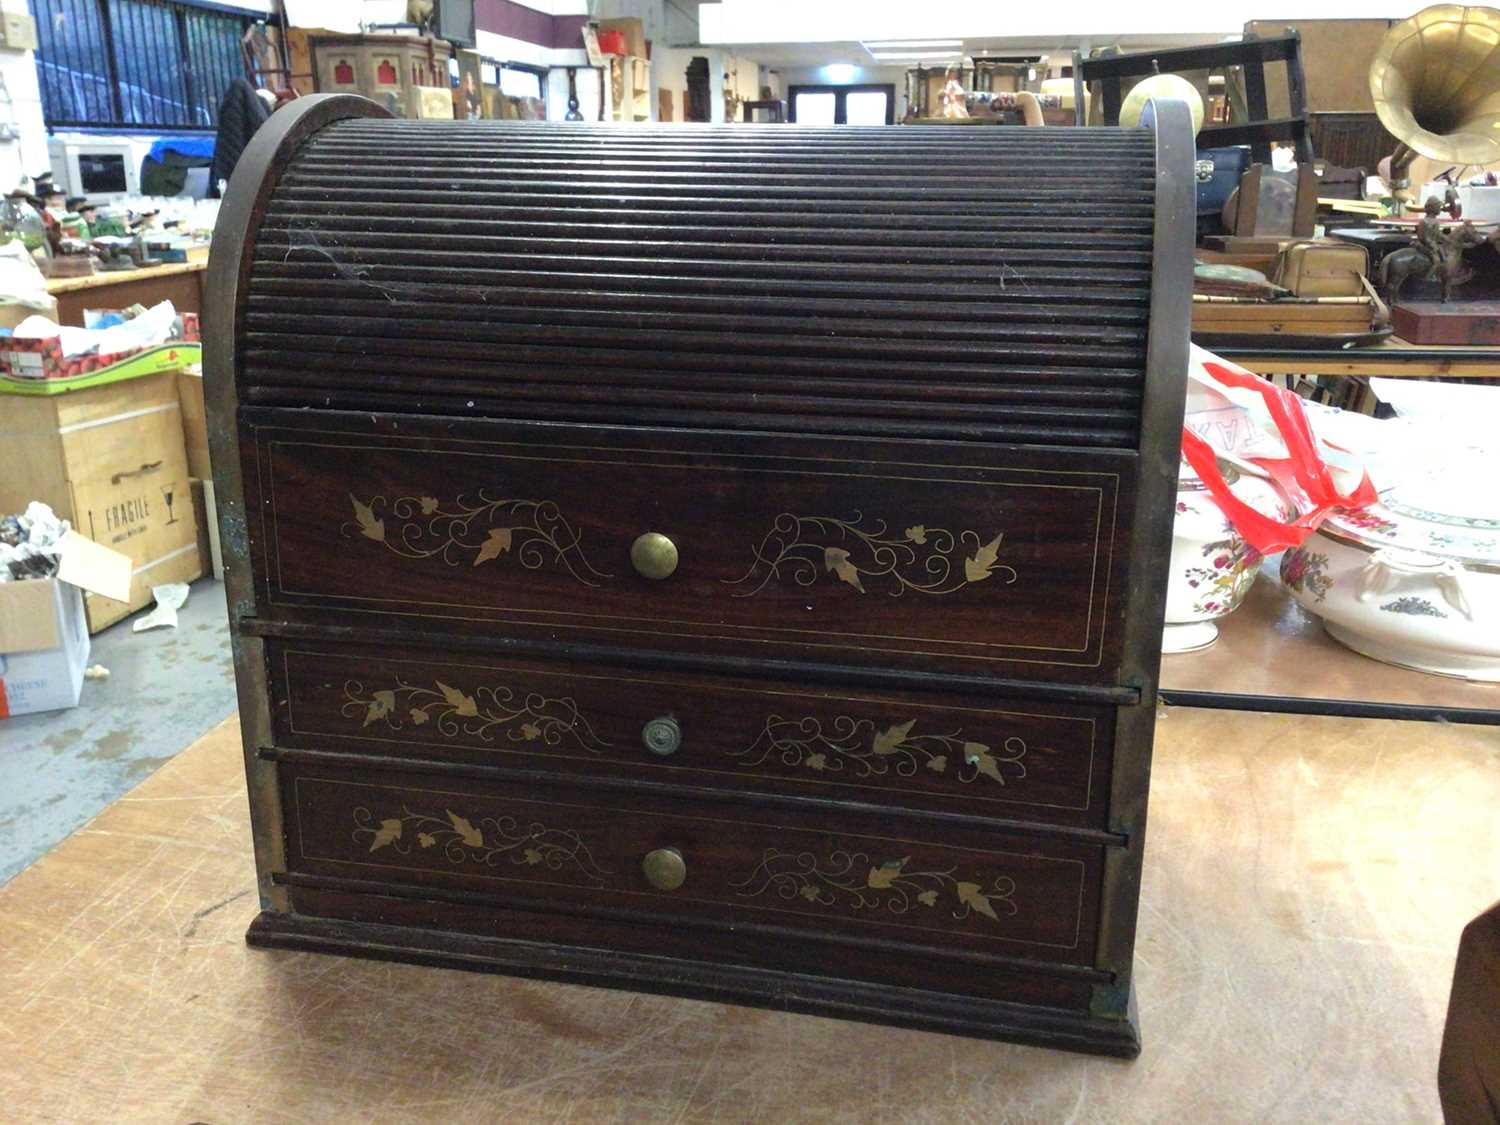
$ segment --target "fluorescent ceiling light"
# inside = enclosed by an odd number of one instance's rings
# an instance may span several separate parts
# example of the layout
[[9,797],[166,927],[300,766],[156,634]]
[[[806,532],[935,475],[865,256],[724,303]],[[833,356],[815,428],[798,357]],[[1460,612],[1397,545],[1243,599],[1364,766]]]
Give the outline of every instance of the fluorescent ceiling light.
[[935,39],[929,40],[868,41],[862,44],[868,49],[946,47],[961,47],[964,41],[960,39]]
[[872,58],[883,61],[960,58],[962,51],[956,50],[932,51],[871,52]]

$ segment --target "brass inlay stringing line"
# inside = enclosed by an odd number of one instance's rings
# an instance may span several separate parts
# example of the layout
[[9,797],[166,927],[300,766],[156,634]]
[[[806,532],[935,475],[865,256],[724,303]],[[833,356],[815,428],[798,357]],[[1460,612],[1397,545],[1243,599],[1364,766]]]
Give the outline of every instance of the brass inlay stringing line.
[[[1087,662],[1075,660],[1043,659],[1016,656],[916,649],[889,649],[902,656],[929,656],[997,663],[1023,663],[1068,668],[1096,668],[1102,665],[1102,654]],[[683,632],[657,630],[655,636],[666,637],[731,641],[742,644],[787,645],[785,639],[717,634],[703,631]],[[340,606],[342,612],[374,614],[390,617],[411,617],[423,620],[452,620],[460,615],[358,606]],[[566,615],[546,610],[529,611],[511,607],[500,607],[482,619],[487,622],[511,623],[530,628],[539,628],[546,624],[505,615],[510,614]],[[871,640],[908,639],[973,648],[976,642],[947,642],[931,637],[916,638],[888,637],[872,634],[844,634],[824,629],[829,636],[849,636]],[[576,627],[592,631],[639,635],[638,628],[590,624]],[[792,641],[796,646],[845,650],[848,644],[805,640]],[[293,594],[298,598],[378,601],[382,599],[362,599],[339,595]],[[442,603],[414,603],[454,609],[473,609],[477,607]],[[306,603],[294,601],[276,601],[273,597],[271,605],[297,605]],[[1031,648],[1027,651],[1085,652],[1088,650],[1052,650]],[[1026,647],[997,645],[988,647]]]
[[[634,447],[588,446],[560,444],[542,448],[568,451],[645,454],[659,456],[694,457],[706,452],[716,458],[804,462],[811,464],[875,464],[920,468],[967,469],[982,473],[1028,473],[1057,476],[1108,476],[1118,480],[1119,473],[1090,469],[1035,468],[1020,466],[971,465],[962,463],[897,461],[874,457],[856,458],[811,458],[791,454],[739,453],[714,450],[687,450]],[[426,437],[391,434],[370,435],[367,431],[314,428],[288,428],[283,423],[267,426],[254,425],[254,430],[296,438],[306,434],[351,436],[386,443],[381,445],[358,445],[351,443],[326,443],[270,439],[269,444],[294,444],[320,448],[384,450],[392,444],[417,443],[422,447],[435,444],[488,445],[524,451],[540,448],[536,442],[496,441],[487,439]],[[606,462],[596,458],[563,459],[525,453],[497,453],[485,450],[443,449],[458,455],[583,464],[614,463],[645,467],[696,469],[697,465],[675,465],[656,462]],[[1110,460],[1139,460],[1135,450],[1096,450],[1094,454]],[[801,469],[775,470],[739,470],[732,471],[783,471],[804,474]],[[820,475],[868,476],[873,474],[833,473]],[[898,478],[893,479],[943,479],[939,478]]]
[[[710,471],[740,474],[752,473],[782,475],[800,479],[815,476],[925,483],[1079,491],[1100,489],[1098,484],[1051,483],[967,477],[919,476],[794,468],[761,468],[733,465],[678,464],[643,461],[618,461],[595,458],[542,457],[455,449],[422,450],[405,448],[402,453],[424,452],[459,457],[477,457],[489,460],[527,461],[549,465],[624,466],[699,473]],[[955,471],[965,469],[987,474],[1022,473],[1062,476],[1073,475],[1113,481],[1118,488],[1120,473],[1101,470],[1057,470],[1014,467],[998,468],[937,463],[873,462],[867,460],[848,463],[890,464]],[[359,445],[351,443],[324,443],[271,439],[263,446],[269,451],[275,447],[324,449],[391,453],[389,445]],[[773,456],[761,454],[749,455],[713,454],[717,457],[738,456],[763,460],[778,460]],[[812,464],[824,463],[813,459]]]
[[[356,662],[377,661],[382,664],[404,664],[423,668],[446,667],[488,672],[512,672],[568,681],[580,679],[609,683],[648,684],[665,687],[683,686],[716,692],[726,692],[757,696],[772,695],[798,699],[865,703],[891,707],[894,698],[845,694],[826,696],[774,688],[746,687],[697,679],[690,675],[653,677],[649,675],[608,676],[590,672],[558,672],[504,663],[470,664],[447,659],[435,661],[410,658],[374,657],[364,653],[339,652],[283,647],[283,672],[290,675],[286,662],[288,656],[326,657]],[[1092,727],[1094,720],[1083,716],[952,704],[911,703],[902,701],[900,705],[943,714],[959,711],[985,716],[1033,717],[1052,721],[1087,723]],[[1094,704],[1090,706],[1110,708],[1110,704]]]

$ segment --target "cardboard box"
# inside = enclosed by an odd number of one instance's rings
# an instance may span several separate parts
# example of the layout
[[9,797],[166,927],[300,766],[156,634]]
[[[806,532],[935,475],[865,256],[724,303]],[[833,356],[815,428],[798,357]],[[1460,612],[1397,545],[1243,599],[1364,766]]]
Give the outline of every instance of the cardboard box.
[[309,40],[315,36],[325,37],[335,33],[322,28],[288,27],[286,31],[286,43],[291,74],[290,81],[293,88],[300,95],[306,96],[318,92],[313,58]]
[[0,15],[0,47],[21,51],[35,49],[38,45],[36,24],[30,14],[24,11],[14,11],[7,7]]
[[67,532],[57,543],[59,566],[55,577],[0,582],[0,717],[65,708],[78,704],[90,647],[84,593],[107,598],[123,596],[131,584],[131,559],[82,537],[75,529]]
[[452,93],[448,88],[418,87],[415,89],[416,99],[416,117],[423,119],[431,119],[450,120],[454,119],[454,105]]
[[6,448],[6,470],[0,474],[0,511],[22,511],[30,500],[41,500],[88,538],[131,557],[134,572],[128,601],[121,603],[90,593],[85,602],[90,631],[94,633],[152,602],[151,586],[192,579],[202,574],[181,416],[177,371],[102,385],[68,394],[33,397],[0,395],[0,447]]
[[[1310,112],[1372,112],[1374,108],[1368,71],[1393,20],[1378,18],[1328,19],[1290,19],[1251,20],[1244,25],[1244,33],[1263,38],[1279,37],[1292,30],[1299,34],[1305,109]],[[1265,83],[1268,112],[1272,118],[1290,115],[1286,67],[1278,62],[1265,66]],[[1425,5],[1414,5],[1411,11]]]
[[78,704],[90,647],[81,590],[55,578],[0,582],[0,717],[67,708]]
[[213,474],[210,461],[202,370],[200,365],[192,365],[178,373],[178,387],[185,446],[189,473],[194,478],[211,479]]
[[598,30],[601,34],[605,32],[617,32],[623,35],[625,43],[625,56],[647,59],[649,50],[642,20],[636,17],[597,20]]
[[63,356],[60,341],[55,338],[24,340],[6,339],[0,350],[0,391],[15,394],[47,394],[84,387],[97,386],[112,380],[127,379],[154,372],[175,371],[187,363],[201,361],[201,345],[197,343],[168,343],[120,355],[88,355],[67,359]]
[[215,487],[212,479],[192,479],[191,484],[196,521],[196,532],[200,558],[205,570],[209,570],[215,580],[223,581],[223,565],[220,545]]
[[49,298],[48,308],[39,309],[15,302],[0,302],[0,327],[13,329],[30,316],[41,315],[59,323],[58,306],[55,298]]

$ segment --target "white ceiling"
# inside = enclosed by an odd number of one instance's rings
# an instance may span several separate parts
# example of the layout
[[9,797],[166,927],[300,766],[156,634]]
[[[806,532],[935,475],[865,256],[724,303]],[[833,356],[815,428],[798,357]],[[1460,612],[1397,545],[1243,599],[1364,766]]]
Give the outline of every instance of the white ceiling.
[[[888,66],[910,69],[921,63],[928,68],[941,68],[944,60],[875,60],[867,48],[857,42],[761,42],[732,44],[733,54],[773,68],[793,68],[814,67],[835,63],[848,63],[864,68]],[[1143,50],[1218,42],[1225,36],[1217,34],[1158,34],[1146,36],[1128,36],[1089,40],[1076,36],[1053,36],[1042,38],[1015,38],[985,37],[964,39],[962,48],[953,48],[965,56],[1026,55],[1068,56],[1075,47],[1089,43],[1094,45],[1115,44],[1126,50]],[[895,53],[895,48],[877,47],[881,54]]]
[[882,40],[963,39],[966,49],[1005,53],[1115,44],[1131,49],[1210,42],[1240,34],[1247,20],[1285,18],[1298,20],[1384,17],[1403,18],[1422,5],[1415,0],[1297,0],[1280,11],[1265,8],[1265,0],[1166,0],[1129,4],[1111,0],[1070,0],[1066,3],[1000,3],[995,0],[719,0],[697,6],[701,43],[733,48],[736,53],[775,65],[817,65],[828,60],[870,65],[868,57],[829,58],[817,51],[858,51],[858,44]]

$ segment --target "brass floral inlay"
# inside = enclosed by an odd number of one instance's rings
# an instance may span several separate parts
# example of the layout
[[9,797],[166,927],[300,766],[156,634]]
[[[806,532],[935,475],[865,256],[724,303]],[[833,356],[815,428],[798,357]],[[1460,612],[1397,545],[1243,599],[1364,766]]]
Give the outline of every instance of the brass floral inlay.
[[498,734],[510,741],[558,746],[568,739],[587,751],[598,753],[611,745],[596,734],[571,697],[550,698],[535,692],[518,692],[504,685],[482,686],[471,694],[442,681],[434,681],[432,688],[406,683],[397,676],[392,687],[369,692],[361,681],[349,680],[344,685],[345,702],[340,711],[346,718],[360,718],[362,728],[378,723],[393,731],[428,725],[447,737],[470,737],[492,742]]
[[355,519],[340,529],[347,537],[355,532],[408,559],[441,558],[448,566],[477,566],[509,555],[527,569],[537,570],[551,563],[560,565],[585,586],[595,587],[614,576],[595,570],[583,554],[580,534],[566,521],[555,502],[518,499],[497,499],[481,488],[468,500],[462,495],[446,504],[431,496],[387,498],[377,495],[366,502],[349,494]]
[[1028,751],[1025,742],[1017,736],[1006,737],[1002,749],[994,750],[987,744],[963,738],[961,729],[942,734],[916,733],[916,720],[910,720],[879,729],[874,721],[840,715],[826,727],[816,716],[791,719],[771,715],[753,744],[744,750],[730,753],[746,768],[758,767],[773,758],[790,767],[803,767],[815,772],[839,772],[850,766],[858,778],[882,776],[892,771],[903,777],[914,777],[921,768],[956,777],[965,785],[984,777],[1004,787],[1008,771],[1012,779],[1022,779],[1028,774],[1023,760]]
[[960,922],[975,912],[998,922],[1001,912],[1012,917],[1019,911],[1012,898],[1017,885],[1009,876],[997,876],[987,886],[978,878],[967,880],[956,877],[957,868],[923,871],[907,870],[910,856],[874,863],[866,853],[836,850],[823,859],[811,852],[785,852],[771,847],[764,852],[760,862],[744,881],[730,884],[740,896],[753,898],[768,893],[785,900],[800,899],[810,904],[856,911],[881,909],[900,915],[916,910],[944,911]]
[[954,532],[921,524],[909,526],[899,535],[889,534],[886,522],[878,519],[866,528],[864,517],[857,511],[851,520],[781,513],[755,549],[753,565],[743,577],[725,583],[737,588],[734,597],[752,597],[773,580],[787,576],[799,586],[811,586],[826,574],[864,594],[874,592],[899,597],[908,591],[939,596],[997,576],[1007,585],[1016,581],[1017,571],[998,560],[1003,532],[986,541],[975,531]]
[[361,806],[353,810],[353,840],[373,853],[388,848],[403,856],[412,856],[414,849],[440,854],[455,865],[481,864],[493,868],[504,862],[519,866],[544,867],[555,872],[568,871],[598,885],[607,882],[610,873],[599,868],[577,831],[549,828],[537,822],[522,824],[515,816],[485,817],[474,821],[445,808],[445,817],[416,813],[403,806],[401,815],[379,818],[367,808]]

